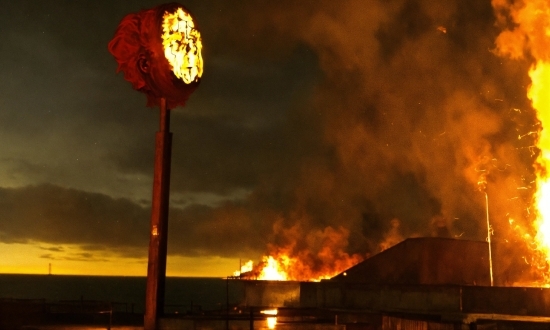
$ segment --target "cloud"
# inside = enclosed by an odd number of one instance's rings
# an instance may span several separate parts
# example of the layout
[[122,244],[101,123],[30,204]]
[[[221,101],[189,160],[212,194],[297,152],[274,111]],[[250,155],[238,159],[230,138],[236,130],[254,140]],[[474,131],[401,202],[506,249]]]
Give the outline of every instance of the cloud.
[[[40,249],[52,252],[42,255],[43,258],[69,258],[87,260],[95,260],[100,256],[119,256],[135,258],[142,258],[147,255],[149,240],[149,232],[150,210],[126,199],[117,199],[102,194],[85,192],[47,184],[17,188],[0,188],[0,239],[5,243],[47,243],[55,246],[40,246]],[[171,254],[185,256],[233,256],[251,251],[255,253],[266,243],[244,210],[238,207],[226,208],[217,211],[205,206],[195,206],[184,209],[172,209],[170,213],[170,226],[169,245]],[[75,246],[83,252],[67,251],[64,246]]]
[[[65,250],[65,248],[61,246],[48,247],[40,246],[39,248],[43,250],[54,252],[64,252]],[[51,254],[46,254],[49,255]]]
[[44,254],[39,256],[39,258],[59,261],[61,260],[66,261],[77,261],[92,262],[96,262],[109,261],[109,259],[99,257],[93,253],[84,252],[82,253],[74,253],[59,255],[61,254]]

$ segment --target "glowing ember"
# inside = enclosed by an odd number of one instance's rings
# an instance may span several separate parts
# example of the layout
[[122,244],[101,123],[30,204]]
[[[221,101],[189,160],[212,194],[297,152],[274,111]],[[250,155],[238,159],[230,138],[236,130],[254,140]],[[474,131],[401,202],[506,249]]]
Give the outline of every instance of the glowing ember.
[[162,26],[163,32],[162,36],[164,49],[166,58],[170,64],[176,77],[188,84],[198,81],[203,72],[202,43],[200,33],[195,27],[192,17],[180,7],[173,13],[165,12]]

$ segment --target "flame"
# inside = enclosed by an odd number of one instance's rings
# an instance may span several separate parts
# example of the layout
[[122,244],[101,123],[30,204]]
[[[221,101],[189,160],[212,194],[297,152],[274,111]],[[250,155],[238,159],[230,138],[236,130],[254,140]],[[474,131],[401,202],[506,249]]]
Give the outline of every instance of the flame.
[[287,254],[279,253],[274,256],[263,256],[261,262],[254,266],[251,260],[241,268],[241,272],[238,271],[234,272],[234,276],[239,276],[247,279],[258,280],[281,281],[305,281],[316,282],[333,277],[350,267],[360,262],[362,258],[356,255],[352,256],[343,256],[342,259],[335,261],[335,265],[331,267],[326,267],[322,268],[317,271],[313,270],[298,257],[291,257]]
[[174,13],[165,12],[163,18],[162,31],[163,29],[162,39],[166,58],[172,67],[174,75],[188,84],[198,81],[203,72],[202,43],[200,32],[195,28],[195,24],[190,14],[184,11],[180,6]]
[[531,69],[529,73],[532,83],[529,89],[528,96],[537,112],[537,116],[541,123],[542,128],[538,136],[537,146],[540,150],[536,163],[536,190],[534,196],[535,214],[536,218],[535,223],[535,227],[537,231],[535,238],[537,249],[542,252],[545,257],[547,265],[550,261],[550,180],[547,167],[550,163],[550,133],[548,127],[550,127],[550,62],[538,61]]
[[234,272],[232,276],[239,277],[244,274],[251,272],[253,269],[253,262],[254,261],[250,260],[243,265],[242,265],[240,270]]
[[261,280],[268,280],[285,281],[289,278],[287,273],[285,270],[290,263],[290,258],[287,256],[283,256],[278,260],[271,256],[265,257],[265,255],[263,259],[264,265],[263,269],[262,267],[258,279]]
[[[497,16],[498,23],[506,28],[496,39],[497,53],[515,59],[527,57],[534,61],[528,73],[532,83],[528,89],[527,95],[531,102],[540,123],[539,130],[534,133],[535,139],[535,146],[539,152],[535,161],[534,167],[536,178],[534,183],[533,204],[527,211],[534,218],[533,225],[534,235],[530,235],[527,230],[522,229],[517,232],[525,232],[522,237],[534,251],[533,255],[529,258],[534,269],[540,272],[547,285],[550,284],[550,179],[548,175],[548,167],[550,159],[550,89],[550,3],[546,0],[525,0],[519,1],[491,0]],[[518,225],[514,225],[517,230]]]
[[255,280],[304,281],[318,281],[333,277],[363,260],[364,256],[359,254],[350,254],[346,252],[348,245],[349,230],[342,227],[334,228],[330,226],[323,229],[304,229],[299,221],[288,227],[284,226],[282,220],[274,223],[274,237],[280,237],[280,244],[268,244],[266,254],[262,257],[260,262],[253,266],[253,270],[242,274],[241,278]]

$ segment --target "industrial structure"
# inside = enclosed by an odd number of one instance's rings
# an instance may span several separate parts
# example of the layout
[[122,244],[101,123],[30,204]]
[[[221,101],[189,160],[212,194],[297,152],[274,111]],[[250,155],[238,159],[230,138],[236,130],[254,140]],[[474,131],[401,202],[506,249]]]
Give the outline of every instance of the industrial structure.
[[[441,238],[410,238],[350,268],[331,279],[318,282],[274,281],[226,279],[226,288],[218,293],[219,302],[224,302],[215,310],[196,309],[172,311],[159,318],[157,328],[165,330],[209,329],[216,330],[290,329],[297,330],[398,330],[550,329],[550,289],[530,286],[521,283],[535,283],[530,266],[525,263],[517,247],[503,243],[493,243],[494,269],[494,286],[490,285],[487,242],[482,242]],[[126,306],[79,301],[68,304],[64,302],[54,304],[42,301],[0,301],[0,315],[12,315],[12,320],[0,320],[0,329],[21,329],[16,324],[32,324],[34,329],[46,329],[53,322],[85,321],[104,325],[139,322],[141,316]],[[276,311],[277,324],[268,323],[274,314],[266,314],[265,310]]]
[[[482,242],[441,238],[410,238],[360,263],[329,280],[312,282],[232,280],[231,285],[243,286],[241,303],[233,309],[252,314],[263,309],[279,309],[277,329],[351,329],[380,330],[435,329],[439,330],[472,329],[550,329],[550,288],[516,286],[531,280],[530,268],[510,245],[493,243],[494,269],[494,286],[490,285],[487,242]],[[194,318],[164,318],[162,329],[187,329],[202,328],[202,320]],[[220,320],[217,328],[210,319],[209,327],[223,329],[257,329],[263,327],[239,318],[228,314],[228,321]]]

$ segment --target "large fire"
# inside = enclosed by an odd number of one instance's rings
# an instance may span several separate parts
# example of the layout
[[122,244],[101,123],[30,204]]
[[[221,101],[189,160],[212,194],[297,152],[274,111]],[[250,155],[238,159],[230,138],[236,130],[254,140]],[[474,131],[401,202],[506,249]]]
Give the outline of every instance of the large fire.
[[[268,244],[266,254],[256,263],[249,261],[243,265],[239,271],[235,272],[234,276],[244,279],[257,280],[292,281],[318,281],[333,277],[360,262],[365,256],[358,253],[348,253],[348,239],[350,231],[343,227],[334,228],[330,226],[320,229],[304,228],[301,223],[297,222],[290,226],[285,226],[282,220],[274,223],[273,228],[275,240],[278,244]],[[301,245],[304,241],[308,244]]]
[[531,81],[527,94],[537,115],[540,124],[535,145],[539,152],[535,164],[535,171],[536,179],[531,212],[535,218],[533,225],[535,236],[523,235],[529,244],[535,248],[534,266],[542,270],[547,286],[550,281],[549,267],[550,263],[550,179],[548,175],[548,167],[550,163],[550,27],[550,2],[546,0],[532,0],[516,1],[492,0],[492,4],[497,11],[497,17],[502,24],[509,26],[499,36],[496,42],[499,54],[515,58],[532,58],[533,62],[529,74]]
[[187,84],[195,82],[202,76],[203,71],[202,48],[202,42],[200,32],[195,28],[195,24],[190,14],[186,12],[180,7],[173,13],[166,11],[163,17],[163,22],[162,26],[163,32],[162,36],[164,49],[166,58],[170,64],[176,77],[182,80]]
[[[538,137],[537,146],[540,150],[536,163],[537,167],[536,177],[537,181],[534,202],[536,206],[535,212],[536,218],[535,226],[537,233],[535,238],[538,249],[542,252],[546,259],[546,264],[550,263],[550,181],[548,175],[548,165],[550,165],[550,131],[544,127],[550,127],[550,62],[542,61],[538,61],[533,67],[530,72],[532,83],[528,95],[532,102],[533,106],[537,111],[538,118],[541,122],[542,128]],[[548,37],[550,40],[550,31],[548,31]],[[548,17],[550,21],[550,14]]]
[[310,281],[315,282],[330,278],[338,274],[361,261],[363,259],[357,255],[348,257],[344,255],[340,260],[335,260],[332,265],[325,265],[316,270],[314,270],[306,264],[298,257],[291,257],[286,254],[279,254],[276,256],[263,256],[262,261],[255,265],[251,259],[241,267],[241,270],[234,272],[234,276],[246,279],[280,281]]

